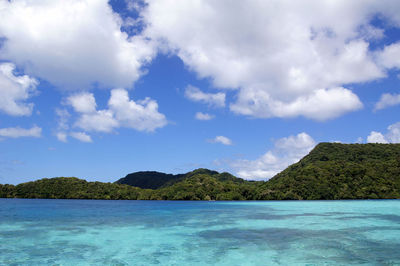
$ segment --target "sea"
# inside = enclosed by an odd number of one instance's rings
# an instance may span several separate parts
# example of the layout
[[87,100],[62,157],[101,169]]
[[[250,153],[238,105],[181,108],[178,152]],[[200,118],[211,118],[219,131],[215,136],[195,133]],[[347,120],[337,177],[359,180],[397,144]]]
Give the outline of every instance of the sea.
[[217,265],[400,265],[400,200],[318,201],[125,201],[21,199],[0,199],[0,265]]

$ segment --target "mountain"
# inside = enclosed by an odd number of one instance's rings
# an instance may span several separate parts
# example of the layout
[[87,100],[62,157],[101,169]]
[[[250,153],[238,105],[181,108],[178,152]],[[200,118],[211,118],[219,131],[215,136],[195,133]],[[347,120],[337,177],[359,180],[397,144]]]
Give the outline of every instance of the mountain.
[[292,165],[268,181],[247,181],[236,177],[228,173],[220,173],[206,169],[198,169],[185,174],[175,175],[156,172],[138,172],[130,174],[114,183],[88,182],[79,178],[65,177],[46,179],[14,185],[0,185],[0,197],[23,198],[107,199],[176,200],[312,200],[355,199],[383,199],[400,198],[400,144],[354,144],[320,143],[307,155],[297,163]]
[[234,176],[230,174],[225,172],[220,174],[216,171],[214,171],[207,169],[202,168],[183,174],[176,174],[178,175],[169,174],[153,171],[146,171],[136,172],[126,175],[125,177],[118,180],[114,183],[120,184],[124,184],[136,187],[148,189],[157,189],[165,187],[171,186],[186,179],[200,174],[214,177],[218,180],[222,182],[227,181],[231,181],[237,183],[241,183],[246,182],[242,179]]
[[351,144],[329,143],[320,143],[306,156],[297,163],[293,164],[261,186],[257,199],[372,199],[378,199],[400,198],[400,144]]
[[185,176],[184,174],[180,174],[176,175],[163,173],[154,171],[140,171],[142,172],[137,172],[126,175],[125,177],[118,180],[114,183],[120,184],[124,184],[136,187],[148,189],[157,189],[169,183],[179,180]]
[[236,177],[228,173],[220,173],[206,169],[198,169],[186,174],[184,178],[178,182],[166,186],[155,191],[153,198],[164,200],[250,200],[254,199],[257,186],[263,182],[246,181]]

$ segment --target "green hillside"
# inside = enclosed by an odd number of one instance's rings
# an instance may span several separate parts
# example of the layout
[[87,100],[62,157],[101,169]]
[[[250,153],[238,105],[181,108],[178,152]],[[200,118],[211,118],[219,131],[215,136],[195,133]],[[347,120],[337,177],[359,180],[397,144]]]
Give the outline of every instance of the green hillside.
[[60,177],[48,179],[46,178],[40,180],[19,184],[15,186],[11,185],[0,185],[0,197],[7,198],[38,198],[61,199],[140,199],[141,195],[147,194],[147,190],[140,189],[132,186],[109,183],[95,182],[88,182],[84,180],[73,177]]
[[118,180],[114,183],[120,184],[124,184],[141,188],[156,189],[160,188],[168,183],[173,183],[183,178],[185,176],[182,174],[175,175],[171,174],[167,174],[159,172],[153,171],[140,171],[142,172],[137,172],[126,175],[125,177]]
[[306,156],[297,163],[293,164],[261,186],[257,199],[371,199],[400,198],[400,144],[350,144],[328,143],[320,143]]
[[257,188],[262,182],[252,182],[237,178],[228,173],[220,173],[204,169],[198,169],[185,175],[185,178],[180,181],[155,191],[152,197],[162,200],[249,200],[254,199]]
[[130,174],[114,183],[89,182],[76,178],[68,178],[64,177],[45,179],[15,185],[0,185],[0,197],[18,198],[93,199],[188,200],[306,200],[333,199],[383,199],[400,198],[400,144],[354,144],[320,143],[305,157],[266,182],[247,181],[236,177],[228,173],[220,173],[206,169],[198,169],[188,173],[177,175],[165,174],[157,172],[139,172]]

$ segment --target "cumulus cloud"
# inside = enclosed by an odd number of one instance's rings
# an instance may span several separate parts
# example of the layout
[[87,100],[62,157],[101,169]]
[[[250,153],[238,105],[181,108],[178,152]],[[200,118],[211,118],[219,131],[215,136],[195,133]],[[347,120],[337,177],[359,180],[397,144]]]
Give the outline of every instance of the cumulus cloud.
[[378,59],[381,65],[385,67],[386,68],[400,68],[400,59],[399,61],[400,55],[400,42],[399,42],[388,45],[381,51],[377,52]]
[[306,133],[303,132],[295,136],[291,136],[279,139],[274,143],[274,148],[268,151],[263,155],[255,160],[237,160],[231,163],[231,167],[236,170],[238,176],[245,179],[254,180],[265,180],[269,179],[290,165],[298,161],[312,150],[316,144],[313,138]]
[[67,98],[65,102],[69,105],[78,113],[78,118],[73,125],[86,131],[110,133],[111,132],[118,128],[123,127],[131,128],[140,131],[144,131],[151,132],[166,125],[167,121],[164,115],[158,112],[158,106],[157,102],[149,98],[136,102],[129,99],[128,91],[124,89],[113,89],[108,103],[108,109],[99,110],[95,109],[97,105],[93,94],[91,93],[83,92],[79,94],[75,94]]
[[12,61],[25,70],[28,74],[39,77],[61,87],[76,89],[88,88],[94,83],[107,87],[130,87],[143,73],[143,65],[147,64],[154,56],[156,51],[151,41],[141,35],[129,36],[120,30],[123,22],[117,13],[113,12],[107,0],[90,0],[76,1],[72,0],[60,1],[36,0],[16,0],[12,1],[0,1],[0,37],[5,39],[0,50],[0,59]]
[[[348,88],[346,84],[365,82],[385,77],[387,68],[397,66],[396,56],[389,56],[397,53],[397,46],[387,47],[381,57],[370,50],[370,41],[384,37],[384,30],[371,24],[371,20],[377,15],[395,27],[400,27],[400,6],[394,1],[287,1],[283,0],[263,1],[215,1],[211,0],[183,1],[167,0],[163,1],[147,0],[147,5],[142,13],[143,19],[147,25],[145,34],[154,40],[158,40],[164,50],[178,55],[186,65],[201,78],[209,78],[216,87],[238,89],[237,101],[230,106],[235,113],[256,117],[288,117],[303,116],[318,120],[330,119],[361,108],[362,104],[357,96]],[[310,104],[321,101],[316,109]],[[327,102],[332,96],[333,104]]]
[[341,87],[337,88],[316,90],[312,94],[305,96],[301,96],[291,102],[285,102],[273,99],[266,93],[261,90],[256,90],[248,89],[240,92],[238,101],[230,107],[233,112],[246,115],[263,118],[274,117],[295,117],[300,115],[321,121],[337,117],[347,112],[356,110],[364,107],[357,96],[349,90]]
[[149,98],[136,102],[129,99],[128,92],[123,89],[115,89],[111,91],[111,95],[110,99],[108,103],[110,109],[115,115],[115,117],[121,126],[125,127],[132,128],[139,131],[146,131],[151,132],[158,128],[164,127],[167,123],[167,121],[164,115],[158,112],[158,106],[157,102]]
[[115,128],[119,127],[119,123],[118,122],[115,118],[111,110],[99,110],[99,111],[95,111],[90,113],[86,113],[82,114],[74,124],[75,126],[87,131],[94,131],[108,133],[112,132]]
[[213,143],[219,143],[224,145],[228,145],[228,146],[233,144],[231,140],[228,138],[224,136],[217,136],[213,139],[208,140],[208,142]]
[[83,113],[90,113],[95,111],[97,106],[96,103],[95,99],[93,94],[89,93],[82,93],[78,94],[72,95],[67,98],[67,104],[71,105],[74,109],[76,112]]
[[382,133],[374,131],[373,130],[367,138],[367,142],[370,143],[388,143],[388,142],[385,138]]
[[220,93],[222,92],[216,93],[206,93],[200,90],[199,88],[189,85],[185,90],[185,96],[189,99],[193,101],[205,103],[211,106],[220,107],[224,107],[225,105],[225,97],[226,97],[225,93]]
[[72,132],[71,131],[70,136],[82,142],[92,142],[92,140],[90,136],[84,132]]
[[26,102],[31,96],[35,94],[38,83],[37,80],[26,75],[17,75],[14,73],[15,69],[15,65],[11,63],[2,63],[0,66],[0,110],[9,115],[18,116],[27,116],[31,115],[33,107],[33,103],[28,103]]
[[215,117],[216,116],[206,113],[198,112],[195,114],[195,118],[198,120],[202,120],[205,121],[214,119]]
[[29,129],[26,129],[18,127],[1,128],[0,131],[0,137],[9,138],[31,137],[33,137],[37,138],[41,137],[42,129],[36,125]]
[[400,143],[400,121],[396,123],[391,125],[387,128],[387,133],[383,134],[380,132],[372,131],[368,137],[367,138],[367,142],[370,143]]
[[375,111],[383,109],[400,104],[400,94],[392,94],[386,93],[382,95],[380,99],[375,105],[374,109]]

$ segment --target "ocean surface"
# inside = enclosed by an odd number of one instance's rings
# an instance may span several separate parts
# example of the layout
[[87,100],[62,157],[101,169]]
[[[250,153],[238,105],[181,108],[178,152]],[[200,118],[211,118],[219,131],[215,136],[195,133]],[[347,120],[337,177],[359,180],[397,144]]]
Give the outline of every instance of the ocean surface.
[[0,199],[0,265],[352,265],[400,265],[400,200],[331,201],[278,201],[254,202],[123,201],[69,200],[12,199]]

